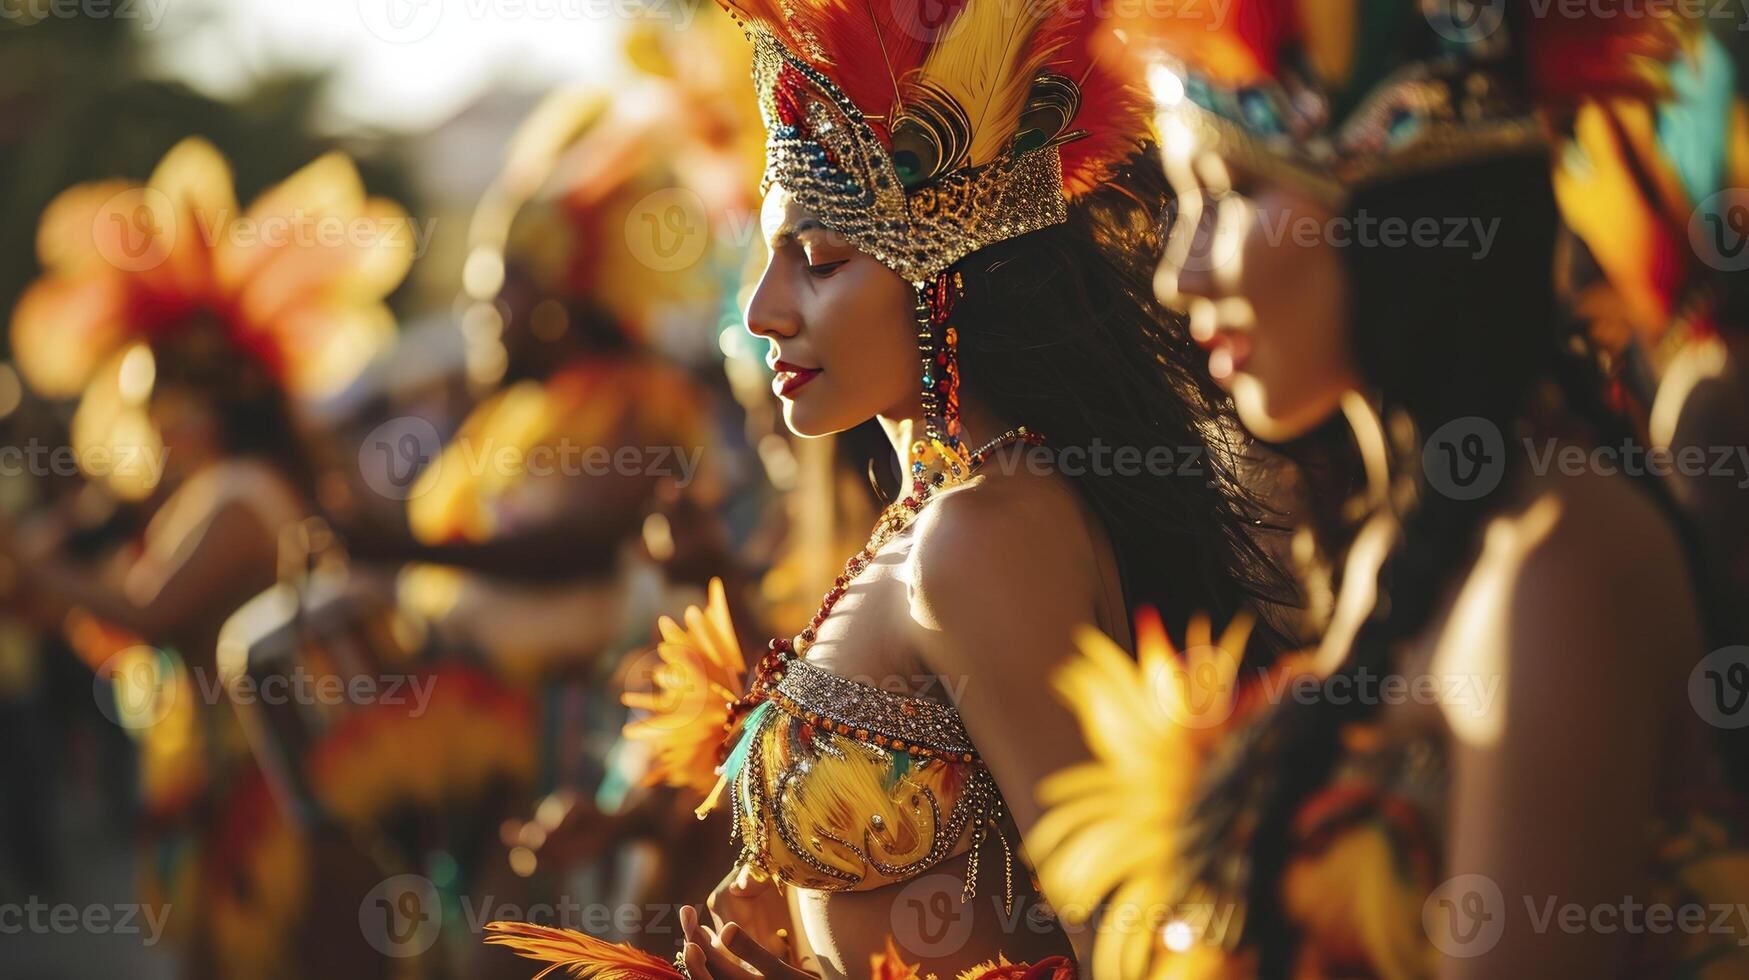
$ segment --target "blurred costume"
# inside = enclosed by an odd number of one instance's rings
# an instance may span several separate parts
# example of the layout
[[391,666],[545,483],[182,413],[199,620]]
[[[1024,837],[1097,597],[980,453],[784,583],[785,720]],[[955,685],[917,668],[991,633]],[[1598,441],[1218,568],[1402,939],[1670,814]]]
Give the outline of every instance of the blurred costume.
[[[399,578],[402,602],[425,613],[444,642],[481,651],[507,679],[539,688],[540,786],[592,793],[603,810],[615,810],[643,775],[643,760],[614,745],[623,715],[607,693],[626,655],[648,645],[651,621],[698,599],[699,589],[663,567],[691,530],[671,527],[660,503],[672,494],[712,517],[721,493],[713,418],[720,400],[699,371],[717,365],[717,336],[741,264],[729,231],[751,211],[750,100],[733,98],[723,82],[725,31],[703,30],[672,38],[638,29],[625,50],[637,70],[620,91],[566,90],[544,99],[512,137],[503,167],[474,212],[463,279],[469,378],[477,384],[505,382],[476,406],[408,493],[407,523],[430,561],[408,567]],[[523,547],[523,566],[472,564],[470,548]]]
[[[954,306],[963,286],[954,263],[986,246],[1067,221],[1071,199],[1100,186],[1116,164],[1138,151],[1144,134],[1144,99],[1094,57],[1088,45],[1097,20],[1051,4],[1017,5],[971,0],[934,23],[921,5],[724,2],[753,43],[753,75],[767,134],[764,187],[779,183],[827,226],[904,278],[915,290],[924,429],[909,440],[908,491],[880,515],[867,545],[851,558],[806,627],[793,638],[774,640],[748,673],[718,586],[707,610],[689,610],[685,629],[665,620],[657,695],[632,702],[655,713],[627,728],[629,736],[654,743],[661,777],[709,792],[700,815],[728,800],[743,865],[786,884],[821,890],[872,889],[914,878],[956,854],[969,853],[963,897],[977,893],[982,845],[993,834],[1003,845],[1005,902],[1013,893],[1012,821],[955,708],[937,701],[899,695],[833,675],[806,660],[821,623],[886,542],[905,530],[934,496],[968,480],[995,449],[1039,438],[1022,425],[977,447],[962,444]],[[532,955],[554,952],[553,937],[506,925],[495,938]],[[602,952],[593,940],[571,934],[577,966]]]
[[[1696,35],[1681,57],[1669,65],[1669,90],[1654,105],[1633,100],[1586,104],[1572,120],[1572,137],[1555,171],[1555,187],[1570,234],[1565,299],[1588,326],[1614,383],[1614,394],[1653,445],[1679,459],[1716,459],[1719,448],[1749,443],[1749,353],[1744,344],[1749,311],[1741,253],[1746,214],[1743,188],[1749,185],[1749,106],[1745,102],[1741,32],[1721,22]],[[1704,465],[1665,469],[1674,495],[1696,524],[1722,606],[1749,593],[1749,520],[1738,462],[1727,476]],[[1733,640],[1749,638],[1749,613],[1737,608],[1725,610]]]
[[394,321],[383,301],[409,269],[414,245],[406,214],[393,202],[367,196],[353,163],[339,154],[324,155],[240,209],[226,160],[207,142],[193,137],[172,147],[145,184],[119,180],[75,186],[50,202],[38,230],[38,253],[46,273],[26,290],[11,319],[13,350],[26,381],[46,398],[81,397],[71,430],[78,458],[117,461],[91,478],[117,497],[138,501],[168,488],[148,523],[123,589],[130,595],[156,596],[225,512],[252,516],[268,545],[239,558],[237,571],[202,594],[200,606],[145,640],[75,609],[70,621],[72,644],[116,693],[112,717],[137,740],[149,859],[143,868],[148,902],[182,909],[173,920],[192,932],[191,970],[257,975],[285,951],[263,935],[282,937],[297,901],[302,851],[290,825],[276,813],[228,698],[207,699],[222,623],[237,606],[277,581],[276,541],[306,518],[310,505],[290,468],[274,465],[297,456],[295,445],[272,446],[273,460],[220,454],[161,487],[168,450],[147,411],[156,387],[183,386],[222,405],[328,393],[342,386],[393,333]]
[[[1644,100],[1662,92],[1661,65],[1680,51],[1681,26],[1658,17],[1589,20],[1514,14],[1478,27],[1460,20],[1462,4],[1308,12],[1289,3],[1260,0],[1240,6],[1223,26],[1186,18],[1125,22],[1113,43],[1127,44],[1158,95],[1163,141],[1191,134],[1248,174],[1296,188],[1339,208],[1353,189],[1399,177],[1459,168],[1509,155],[1539,152],[1549,139],[1542,118],[1591,99]],[[1096,907],[1108,902],[1150,910],[1140,921],[1103,927],[1096,946],[1096,975],[1172,978],[1253,976],[1260,969],[1257,947],[1245,943],[1249,892],[1230,878],[1252,859],[1244,835],[1261,822],[1248,796],[1219,815],[1225,834],[1192,818],[1200,777],[1207,775],[1290,682],[1315,676],[1309,658],[1286,657],[1265,676],[1240,683],[1244,627],[1233,628],[1215,645],[1205,622],[1182,654],[1171,649],[1157,622],[1137,625],[1138,659],[1133,662],[1095,632],[1082,637],[1082,656],[1059,676],[1058,687],[1088,734],[1097,759],[1045,782],[1040,797],[1054,807],[1040,821],[1041,878],[1055,901]],[[1293,810],[1283,874],[1254,888],[1275,890],[1294,943],[1284,972],[1295,977],[1436,975],[1447,943],[1475,938],[1477,896],[1441,892],[1444,820],[1453,793],[1444,738],[1395,729],[1378,717],[1344,725],[1331,778]],[[1749,840],[1735,803],[1707,792],[1661,799],[1662,818],[1646,831],[1660,861],[1652,902],[1705,907],[1749,886]],[[1674,930],[1644,936],[1625,975],[1740,976],[1745,969],[1739,935]],[[1237,777],[1259,784],[1276,774],[1242,771]],[[1490,907],[1496,920],[1518,910]]]

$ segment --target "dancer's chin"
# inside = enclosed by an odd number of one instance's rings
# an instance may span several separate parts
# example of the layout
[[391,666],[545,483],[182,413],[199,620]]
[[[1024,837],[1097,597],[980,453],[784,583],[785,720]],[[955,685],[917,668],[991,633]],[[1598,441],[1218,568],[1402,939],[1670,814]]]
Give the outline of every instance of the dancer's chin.
[[1230,374],[1223,383],[1232,393],[1237,414],[1241,422],[1252,435],[1267,442],[1287,442],[1305,435],[1329,419],[1340,407],[1340,397],[1281,398],[1254,375],[1241,371]]

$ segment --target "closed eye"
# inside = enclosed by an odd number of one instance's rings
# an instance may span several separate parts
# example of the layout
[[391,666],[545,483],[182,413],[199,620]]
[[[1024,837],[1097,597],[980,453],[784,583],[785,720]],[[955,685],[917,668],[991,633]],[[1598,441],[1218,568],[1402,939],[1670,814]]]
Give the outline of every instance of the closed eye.
[[828,278],[849,260],[839,260],[817,264],[810,264],[806,267],[809,275],[818,278]]

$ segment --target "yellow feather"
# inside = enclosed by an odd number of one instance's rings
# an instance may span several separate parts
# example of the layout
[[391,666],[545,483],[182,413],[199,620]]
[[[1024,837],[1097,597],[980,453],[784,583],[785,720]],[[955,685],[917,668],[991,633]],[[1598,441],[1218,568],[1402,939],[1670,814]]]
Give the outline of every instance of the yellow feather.
[[1335,89],[1346,85],[1352,70],[1356,35],[1358,27],[1355,9],[1357,0],[1299,0],[1299,21],[1303,25],[1305,46],[1310,60],[1321,79]]
[[1033,40],[1042,22],[1057,9],[1055,0],[1031,0],[1016,15],[1007,0],[970,0],[924,61],[916,81],[950,95],[966,114],[970,123],[969,166],[982,166],[999,156],[1016,130],[1035,76],[1052,52],[1036,49]]

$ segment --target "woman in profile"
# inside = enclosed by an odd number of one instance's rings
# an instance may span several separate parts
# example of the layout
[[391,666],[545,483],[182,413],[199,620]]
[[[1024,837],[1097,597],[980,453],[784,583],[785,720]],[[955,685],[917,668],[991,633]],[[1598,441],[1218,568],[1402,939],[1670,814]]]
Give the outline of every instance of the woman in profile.
[[[1162,300],[1183,309],[1248,430],[1280,443],[1336,433],[1358,450],[1362,479],[1316,495],[1305,550],[1332,588],[1321,642],[1305,661],[1239,699],[1213,748],[1182,753],[1202,765],[1192,789],[1183,770],[1128,799],[1145,812],[1172,814],[1153,898],[1171,911],[1125,945],[1126,975],[1545,977],[1708,975],[1741,957],[1737,935],[1662,928],[1632,914],[1634,905],[1690,915],[1741,886],[1742,824],[1720,819],[1717,735],[1689,696],[1708,646],[1685,536],[1659,486],[1601,466],[1571,467],[1627,440],[1584,347],[1556,315],[1554,248],[1558,220],[1546,131],[1536,118],[1589,98],[1647,98],[1646,63],[1676,52],[1672,25],[1659,17],[1540,22],[1527,7],[1509,6],[1482,30],[1460,30],[1457,7],[1405,5],[1301,25],[1284,4],[1261,0],[1234,14],[1255,33],[1132,23],[1131,43],[1151,42],[1165,166],[1181,206],[1156,281]],[[1111,887],[1045,856],[1045,886],[1084,902]],[[1113,823],[1094,818],[1066,837],[1113,834]]]
[[[1208,609],[1230,617],[1249,604],[1284,597],[1255,540],[1250,507],[1233,482],[1235,447],[1222,424],[1219,394],[1189,370],[1195,351],[1149,294],[1150,251],[1168,200],[1159,165],[1141,150],[1145,130],[1138,93],[1118,81],[1086,49],[1095,22],[1049,6],[969,0],[944,25],[925,25],[921,4],[734,6],[754,45],[756,78],[768,135],[762,227],[770,258],[746,308],[748,329],[769,342],[775,389],[790,428],[804,437],[840,432],[874,418],[888,434],[893,463],[905,477],[866,546],[852,557],[809,624],[795,637],[775,641],[754,666],[751,686],[726,715],[700,712],[713,750],[728,725],[724,754],[694,751],[694,784],[733,813],[741,860],[712,898],[715,930],[682,911],[687,941],[677,958],[696,980],[745,976],[742,959],[771,975],[793,975],[802,963],[824,976],[864,976],[885,956],[946,977],[1005,956],[1072,969],[1077,939],[1041,914],[1023,851],[1037,813],[1034,786],[1048,772],[1083,758],[1088,750],[1044,680],[1084,623],[1125,637],[1130,607],[1150,602],[1179,635],[1192,613]],[[726,619],[705,614],[665,629],[664,657],[679,670],[721,666],[712,689],[742,695],[738,656],[711,637],[733,636]],[[508,925],[504,940],[558,962],[588,963],[584,949],[565,961],[538,932]]]

